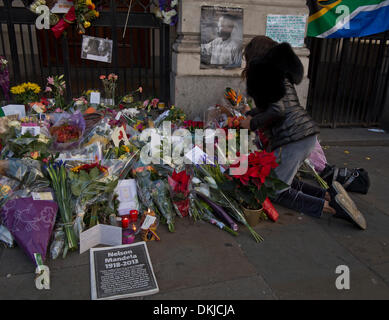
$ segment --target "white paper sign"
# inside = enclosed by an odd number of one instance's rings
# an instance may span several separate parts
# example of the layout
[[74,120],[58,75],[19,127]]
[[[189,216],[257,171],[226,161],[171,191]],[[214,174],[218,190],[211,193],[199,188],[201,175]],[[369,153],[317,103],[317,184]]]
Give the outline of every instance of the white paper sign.
[[100,92],[91,92],[90,95],[90,104],[100,104],[100,96],[101,98]]
[[289,43],[293,47],[303,47],[306,29],[307,15],[268,15],[267,18],[266,35],[275,41],[280,43],[285,42]]
[[38,126],[21,126],[21,134],[23,135],[29,132],[31,135],[36,136],[40,134],[40,127]]
[[122,228],[109,225],[100,224],[85,231],[80,234],[80,255],[91,248],[101,244],[106,245],[114,246],[122,244]]
[[25,106],[23,105],[18,105],[10,104],[12,105],[7,105],[3,107],[2,108],[3,111],[5,116],[16,115],[20,116],[19,117],[19,119],[25,117],[26,115]]
[[53,195],[51,192],[42,192],[36,193],[38,192],[32,192],[33,201],[34,200],[54,200]]
[[146,215],[145,219],[141,227],[141,229],[145,230],[149,229],[151,225],[155,222],[156,218],[155,216],[147,215]]
[[137,195],[137,190],[136,183],[135,179],[125,179],[123,180],[119,180],[118,184],[115,191],[118,195],[118,199],[120,202],[118,210],[119,215],[128,215],[131,210],[139,210],[139,205]]
[[66,14],[69,10],[74,4],[72,1],[62,0],[58,0],[55,4],[51,10],[52,13]]

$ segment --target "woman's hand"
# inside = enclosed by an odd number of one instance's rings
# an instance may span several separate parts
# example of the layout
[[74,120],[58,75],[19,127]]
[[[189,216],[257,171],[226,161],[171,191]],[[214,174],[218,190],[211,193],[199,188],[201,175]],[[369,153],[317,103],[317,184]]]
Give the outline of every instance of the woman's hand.
[[252,118],[253,117],[249,116],[245,119],[240,121],[240,127],[244,129],[250,129],[250,123]]

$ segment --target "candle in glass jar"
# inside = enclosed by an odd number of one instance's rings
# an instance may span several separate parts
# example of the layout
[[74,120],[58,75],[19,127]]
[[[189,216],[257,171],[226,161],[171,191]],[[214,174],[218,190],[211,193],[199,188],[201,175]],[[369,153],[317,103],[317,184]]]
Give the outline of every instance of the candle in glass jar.
[[122,227],[123,229],[127,229],[129,226],[129,218],[127,217],[122,217]]

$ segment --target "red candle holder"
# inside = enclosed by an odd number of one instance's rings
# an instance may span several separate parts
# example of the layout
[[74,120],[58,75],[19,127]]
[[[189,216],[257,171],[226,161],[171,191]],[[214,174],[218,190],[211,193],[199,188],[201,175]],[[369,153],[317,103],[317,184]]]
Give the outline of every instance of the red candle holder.
[[129,217],[125,216],[127,217],[122,217],[122,227],[123,229],[127,229],[129,227],[129,223],[130,221]]
[[130,221],[131,222],[133,223],[137,221],[138,217],[138,210],[131,210],[129,215]]

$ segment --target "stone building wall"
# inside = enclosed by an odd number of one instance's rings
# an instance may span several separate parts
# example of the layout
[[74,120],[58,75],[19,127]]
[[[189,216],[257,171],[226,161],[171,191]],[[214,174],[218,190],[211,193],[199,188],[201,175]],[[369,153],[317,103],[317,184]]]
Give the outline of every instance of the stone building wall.
[[[171,91],[172,102],[186,111],[190,117],[198,116],[202,118],[207,107],[223,101],[223,94],[225,87],[239,88],[245,93],[245,84],[241,77],[241,69],[226,70],[222,69],[200,69],[200,24],[201,6],[218,6],[243,8],[243,44],[246,45],[255,35],[266,35],[266,18],[268,14],[297,15],[308,14],[308,9],[305,4],[306,0],[276,0],[272,1],[256,0],[239,0],[227,2],[216,0],[211,1],[189,0],[180,0],[179,22],[177,28],[177,37],[173,45],[172,60]],[[306,74],[308,70],[309,52],[306,48],[296,48],[295,51],[302,61],[305,69],[305,79],[297,88],[301,103],[305,107],[309,84]],[[243,60],[242,69],[245,62]]]

